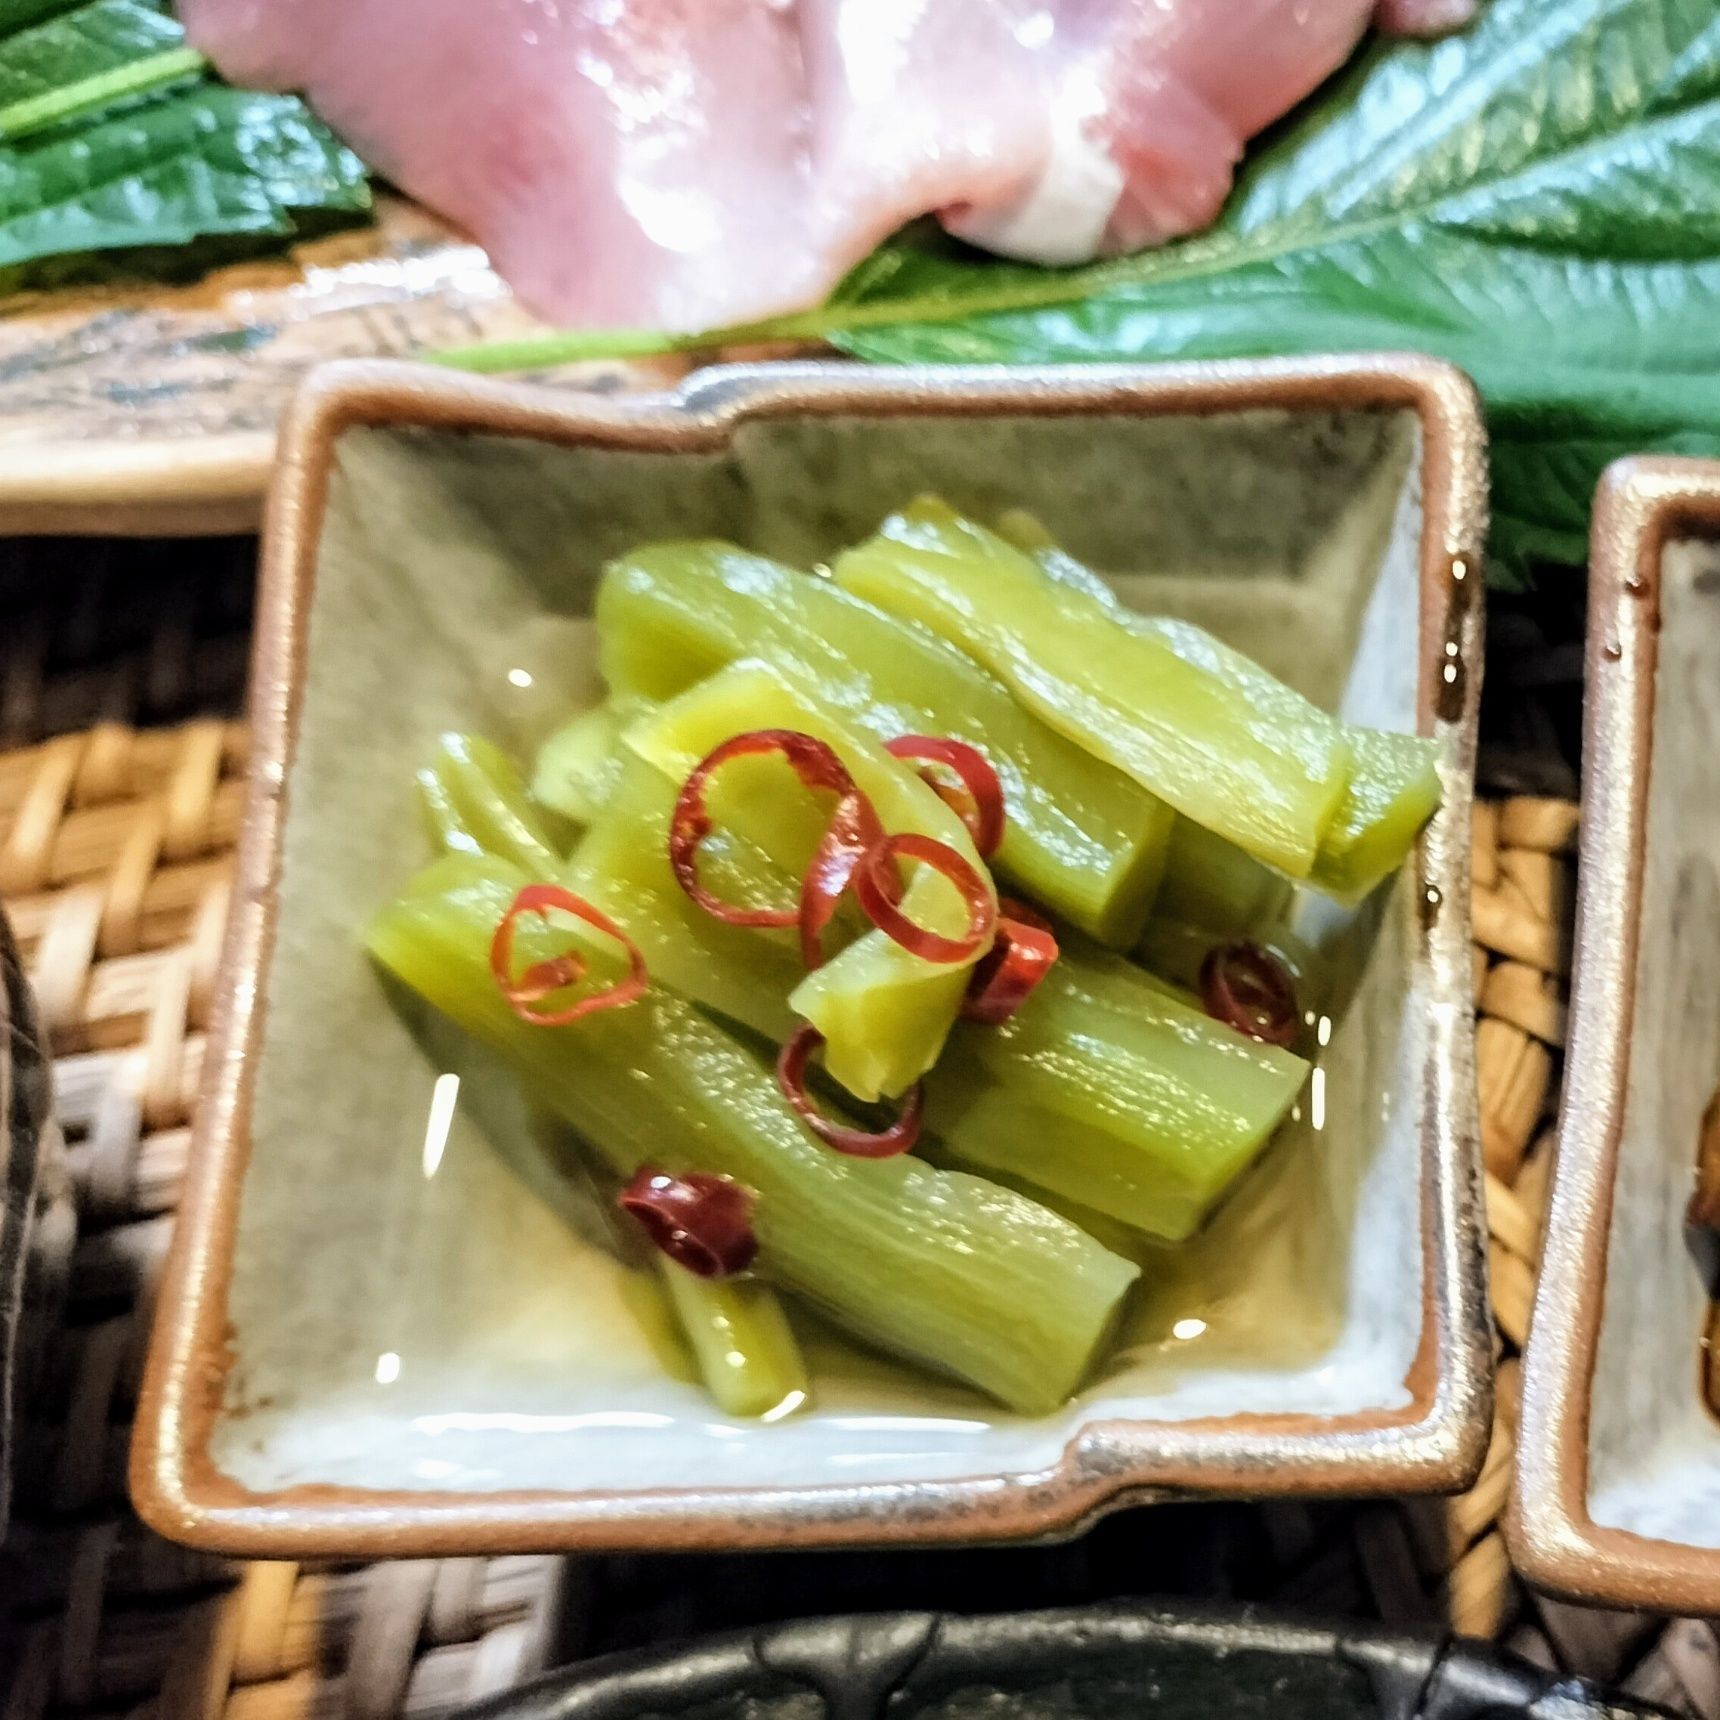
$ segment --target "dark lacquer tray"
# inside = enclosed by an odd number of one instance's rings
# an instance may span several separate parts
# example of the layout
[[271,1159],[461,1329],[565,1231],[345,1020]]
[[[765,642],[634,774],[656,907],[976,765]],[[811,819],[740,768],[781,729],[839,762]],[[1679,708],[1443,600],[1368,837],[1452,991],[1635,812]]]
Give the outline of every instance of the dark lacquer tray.
[[465,1720],[642,1720],[646,1716],[687,1715],[707,1720],[972,1720],[1387,1720],[1621,1720],[1662,1711],[1605,1697],[1580,1682],[1560,1679],[1481,1644],[1280,1621],[1249,1613],[1194,1613],[1129,1606],[968,1618],[922,1612],[789,1623],[667,1650],[613,1656],[569,1670],[468,1713]]

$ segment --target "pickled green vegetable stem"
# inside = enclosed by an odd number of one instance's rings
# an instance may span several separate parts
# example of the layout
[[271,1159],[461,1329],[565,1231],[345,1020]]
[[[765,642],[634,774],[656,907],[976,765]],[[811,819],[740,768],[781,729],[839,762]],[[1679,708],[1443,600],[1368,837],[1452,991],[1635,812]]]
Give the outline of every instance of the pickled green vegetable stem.
[[805,1363],[779,1296],[769,1285],[751,1278],[714,1281],[701,1279],[659,1254],[656,1264],[669,1302],[711,1397],[726,1414],[744,1418],[784,1416],[806,1403],[811,1391]]
[[999,676],[1028,710],[1195,821],[1295,877],[1307,876],[1348,782],[1351,750],[1341,725],[1242,656],[1188,624],[1161,619],[1121,626],[1113,609],[1093,593],[1047,573],[1033,557],[935,501],[924,500],[888,520],[872,540],[839,556],[832,571],[841,588],[904,619],[925,625]]
[[1172,836],[1165,872],[1153,916],[1201,927],[1211,934],[1209,942],[1244,936],[1286,916],[1294,888],[1287,878],[1228,841],[1187,820],[1179,819]]
[[1309,882],[1345,903],[1356,903],[1400,867],[1421,829],[1441,802],[1442,790],[1437,768],[1437,744],[1431,739],[1397,733],[1352,728],[1353,766],[1345,796],[1324,836]]
[[[1348,731],[1353,753],[1351,776],[1334,818],[1324,833],[1307,883],[1346,905],[1355,905],[1400,867],[1441,798],[1436,744],[1432,739],[1356,727]],[[1291,880],[1226,840],[1186,820],[1179,820],[1172,834],[1164,874],[1151,916],[1200,927],[1220,937],[1241,935],[1287,917],[1293,890]]]
[[740,658],[757,658],[880,740],[917,732],[965,740],[985,753],[1003,784],[1008,817],[995,868],[1015,887],[1095,937],[1123,949],[1137,937],[1157,886],[1171,818],[1163,802],[1026,711],[996,678],[952,647],[819,579],[720,543],[688,542],[648,546],[610,565],[600,586],[597,608],[604,674],[617,695],[666,700]]
[[1149,1232],[1177,1240],[1190,1234],[1266,1144],[1304,1085],[1309,1066],[1295,1054],[1246,1038],[1133,968],[1068,953],[1016,1015],[1000,1028],[963,1030],[928,1084],[929,1122],[953,1158],[973,1168],[1011,1175]]
[[534,763],[530,785],[530,797],[577,825],[588,825],[602,809],[618,767],[618,742],[625,715],[610,701],[578,714],[541,745]]
[[[1066,1221],[1019,1194],[970,1176],[939,1171],[910,1156],[868,1162],[832,1153],[808,1137],[758,1056],[658,983],[639,1001],[559,1029],[529,1026],[513,1016],[488,971],[488,941],[524,876],[503,864],[450,856],[414,882],[371,926],[368,945],[382,967],[516,1066],[532,1095],[576,1127],[621,1177],[649,1162],[732,1177],[755,1191],[760,1271],[768,1281],[804,1296],[856,1336],[970,1382],[1021,1413],[1048,1413],[1077,1389],[1139,1271]],[[621,972],[622,957],[609,941],[570,925],[520,930],[518,960],[537,960],[574,945],[588,955],[597,981]]]
[[[666,846],[678,785],[644,759],[627,752],[604,812],[573,852],[567,876],[570,886],[616,919],[641,948],[651,973],[684,995],[780,1043],[800,1024],[787,999],[805,974],[794,932],[729,925],[706,913],[682,891],[669,863]],[[700,847],[700,876],[721,899],[749,907],[773,906],[793,898],[794,881],[731,829],[719,828]]]
[[[1343,903],[1354,906],[1402,864],[1415,838],[1441,800],[1436,743],[1430,739],[1348,725],[1344,729],[1352,755],[1345,793],[1324,832],[1308,882]],[[1172,834],[1163,883],[1153,914],[1226,931],[1261,924],[1285,910],[1285,879],[1222,839],[1183,819]],[[1061,549],[1035,517],[1013,509],[996,522],[999,535],[1034,558],[1052,578],[1095,597],[1121,626],[1143,635],[1157,637],[1189,661],[1215,667],[1268,717],[1287,690],[1251,660],[1194,626],[1172,619],[1137,615],[1122,605],[1106,582]],[[1295,694],[1283,712],[1295,722],[1305,714]]]
[[480,736],[452,733],[443,736],[432,761],[417,773],[420,796],[434,842],[445,852],[499,856],[540,878],[554,877],[562,861],[555,841],[527,793],[521,773],[499,748]]

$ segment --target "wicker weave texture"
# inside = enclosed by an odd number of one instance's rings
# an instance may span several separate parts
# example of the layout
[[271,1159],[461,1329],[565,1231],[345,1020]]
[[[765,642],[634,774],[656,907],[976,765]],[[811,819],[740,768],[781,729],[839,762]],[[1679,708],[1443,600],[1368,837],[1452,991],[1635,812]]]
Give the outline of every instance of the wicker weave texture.
[[93,1710],[154,1695],[161,1715],[426,1714],[507,1686],[542,1666],[559,1565],[543,1559],[448,1561],[327,1573],[256,1564],[239,1571],[158,1542],[124,1508],[123,1469],[128,1425],[158,1277],[183,1172],[210,993],[225,920],[246,757],[242,724],[213,717],[150,732],[111,722],[0,757],[0,877],[55,1054],[55,1089],[80,1233],[62,1272],[66,1299],[21,1459],[19,1524],[7,1553],[15,1605],[29,1620],[12,1718],[62,1707]]
[[[0,729],[14,744],[0,753],[0,889],[26,961],[51,1049],[68,1185],[40,1232],[29,1332],[35,1378],[22,1431],[16,1521],[0,1562],[0,1717],[143,1712],[166,1719],[429,1715],[508,1687],[544,1666],[558,1609],[563,1563],[544,1559],[463,1560],[311,1571],[288,1565],[237,1566],[167,1545],[141,1526],[126,1506],[123,1470],[136,1387],[184,1168],[210,996],[227,908],[246,772],[245,728],[236,718],[248,645],[249,545],[138,546],[55,544],[0,566]],[[159,728],[141,720],[200,713]]]

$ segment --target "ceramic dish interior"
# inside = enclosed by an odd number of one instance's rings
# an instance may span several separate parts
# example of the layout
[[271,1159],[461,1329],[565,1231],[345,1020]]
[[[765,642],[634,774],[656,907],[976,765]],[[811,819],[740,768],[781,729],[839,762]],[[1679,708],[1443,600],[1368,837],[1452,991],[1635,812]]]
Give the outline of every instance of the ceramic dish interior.
[[[353,367],[324,379],[292,419],[270,530],[257,687],[258,773],[193,1196],[155,1353],[134,1474],[146,1514],[174,1535],[266,1552],[624,1543],[698,1545],[1002,1536],[1064,1528],[1128,1492],[1430,1489],[1458,1485],[1478,1458],[1487,1398],[1474,1175],[1465,839],[1479,641],[1480,440],[1471,389],[1455,371],[1412,359],[1142,372],[881,372],[800,366],[714,372],[666,402],[606,407],[391,367]],[[693,1387],[662,1376],[620,1297],[615,1269],[558,1210],[558,1190],[532,1168],[528,1127],[506,1078],[388,998],[357,947],[360,928],[424,855],[411,775],[441,730],[471,728],[523,744],[597,692],[589,605],[604,559],[652,537],[720,534],[802,565],[815,563],[928,485],[981,515],[1024,504],[1139,604],[1204,621],[1319,700],[1365,722],[1439,736],[1446,801],[1402,878],[1358,914],[1307,923],[1341,954],[1351,989],[1296,1120],[1242,1194],[1145,1299],[1121,1355],[1059,1416],[1015,1419],[962,1390],[846,1353],[819,1359],[817,1409],[775,1425],[725,1423]],[[432,1089],[459,1076],[451,1122]]]
[[1555,1182],[1529,1348],[1513,1542],[1523,1567],[1536,1581],[1585,1598],[1680,1611],[1720,1611],[1720,1428],[1702,1393],[1700,1360],[1709,1304],[1682,1238],[1703,1110],[1720,1081],[1720,973],[1713,960],[1720,895],[1720,463],[1641,459],[1612,468],[1596,505],[1590,610],[1584,805],[1572,1022]]

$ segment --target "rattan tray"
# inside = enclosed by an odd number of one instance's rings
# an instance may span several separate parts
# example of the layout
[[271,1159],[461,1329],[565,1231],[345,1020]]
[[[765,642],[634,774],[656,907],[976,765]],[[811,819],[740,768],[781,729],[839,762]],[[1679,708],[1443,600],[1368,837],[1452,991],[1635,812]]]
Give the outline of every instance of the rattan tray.
[[251,545],[245,539],[139,545],[54,540],[0,546],[0,889],[24,949],[51,1047],[69,1184],[43,1230],[32,1339],[41,1364],[28,1405],[13,1532],[0,1554],[0,1720],[115,1714],[170,1720],[350,1720],[436,1713],[505,1688],[563,1657],[784,1617],[888,1607],[996,1609],[1150,1593],[1277,1599],[1302,1609],[1497,1635],[1531,1657],[1720,1720],[1720,1666],[1708,1624],[1585,1612],[1526,1596],[1513,1579],[1497,1525],[1509,1482],[1517,1364],[1530,1306],[1560,1053],[1575,806],[1567,746],[1576,694],[1568,602],[1549,623],[1519,613],[1496,617],[1485,773],[1490,784],[1521,790],[1484,803],[1475,827],[1478,1044],[1500,1358],[1500,1414],[1481,1482],[1463,1499],[1354,1507],[1170,1507],[1120,1516],[1068,1547],[933,1555],[455,1560],[329,1569],[221,1562],[167,1546],[138,1524],[123,1498],[124,1453],[137,1373],[184,1163],[206,1006],[228,893],[246,747],[239,712],[249,618]]

